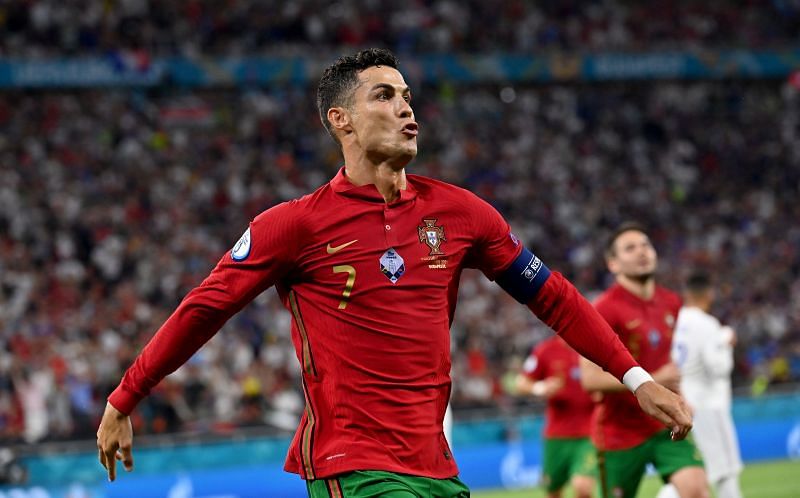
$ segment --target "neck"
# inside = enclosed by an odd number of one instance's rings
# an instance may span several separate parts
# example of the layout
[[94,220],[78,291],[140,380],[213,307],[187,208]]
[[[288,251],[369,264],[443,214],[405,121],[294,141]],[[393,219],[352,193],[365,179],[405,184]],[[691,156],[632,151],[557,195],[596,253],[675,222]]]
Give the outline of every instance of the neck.
[[400,191],[406,189],[406,177],[404,165],[393,164],[387,161],[374,163],[364,156],[352,158],[352,160],[345,155],[345,172],[349,181],[355,185],[359,186],[373,184],[384,198],[388,204],[400,198]]
[[694,299],[690,297],[685,297],[685,305],[688,307],[695,307],[707,313],[711,312],[710,311],[711,305],[710,301],[701,299]]
[[655,279],[652,275],[639,278],[622,275],[617,275],[616,280],[621,286],[630,292],[644,300],[649,300],[653,298],[655,291]]

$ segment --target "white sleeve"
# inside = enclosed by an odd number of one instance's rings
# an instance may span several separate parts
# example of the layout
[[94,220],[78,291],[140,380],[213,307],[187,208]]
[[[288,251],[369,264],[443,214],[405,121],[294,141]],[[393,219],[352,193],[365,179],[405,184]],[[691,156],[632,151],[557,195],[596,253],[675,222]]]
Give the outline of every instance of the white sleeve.
[[730,330],[726,327],[721,327],[717,324],[713,333],[704,342],[701,353],[704,366],[709,373],[716,377],[722,377],[730,375],[733,368],[733,349],[730,343]]

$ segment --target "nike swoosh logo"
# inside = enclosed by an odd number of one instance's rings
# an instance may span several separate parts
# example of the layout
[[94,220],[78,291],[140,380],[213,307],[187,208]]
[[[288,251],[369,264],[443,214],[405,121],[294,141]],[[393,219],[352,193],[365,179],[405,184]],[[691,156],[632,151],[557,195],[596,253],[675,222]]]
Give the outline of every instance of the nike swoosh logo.
[[356,239],[338,246],[332,247],[329,242],[326,248],[326,250],[328,254],[332,254],[336,253],[349,246],[359,241]]

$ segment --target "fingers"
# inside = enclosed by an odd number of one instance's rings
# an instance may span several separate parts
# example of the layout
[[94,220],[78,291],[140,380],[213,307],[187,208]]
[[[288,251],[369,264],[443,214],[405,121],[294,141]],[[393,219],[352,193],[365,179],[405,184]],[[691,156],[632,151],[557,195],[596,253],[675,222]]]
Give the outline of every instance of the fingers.
[[657,419],[671,429],[671,437],[673,441],[683,440],[692,428],[692,419],[688,406],[682,397],[655,383],[647,382],[641,386],[635,393],[644,411]]
[[108,473],[108,477],[109,481],[114,481],[116,477],[116,460],[115,456],[116,450],[112,449],[110,450],[102,451],[104,457],[106,462],[106,468]]
[[682,398],[678,397],[676,403],[665,406],[665,411],[669,410],[668,414],[673,421],[668,426],[672,428],[671,433],[671,437],[673,441],[678,441],[686,438],[692,427],[692,419],[688,407]]
[[116,477],[116,466],[117,460],[121,461],[125,469],[129,472],[133,470],[132,441],[132,428],[129,416],[121,413],[108,402],[97,432],[98,459],[107,472],[109,481],[114,481]]
[[107,471],[109,481],[114,481],[116,474],[116,450],[113,448],[104,449],[98,440],[98,458],[101,464]]
[[133,469],[133,464],[132,445],[129,441],[121,445],[117,457],[122,463],[124,467],[127,472],[131,472]]
[[119,460],[123,465],[127,472],[131,472],[133,469],[133,461],[132,448],[130,443],[120,446],[118,450],[111,448],[104,450],[100,447],[98,447],[98,457],[101,464],[107,471],[109,481],[114,481],[116,477],[116,461]]

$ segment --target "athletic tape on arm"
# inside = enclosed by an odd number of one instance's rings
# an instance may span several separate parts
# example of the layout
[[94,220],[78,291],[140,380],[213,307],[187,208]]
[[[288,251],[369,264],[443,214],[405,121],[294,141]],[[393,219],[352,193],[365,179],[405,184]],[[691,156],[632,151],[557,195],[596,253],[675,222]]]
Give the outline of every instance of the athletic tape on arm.
[[504,272],[497,277],[496,282],[517,301],[523,304],[527,304],[533,299],[550,276],[550,271],[541,260],[528,250],[524,246],[520,254]]

